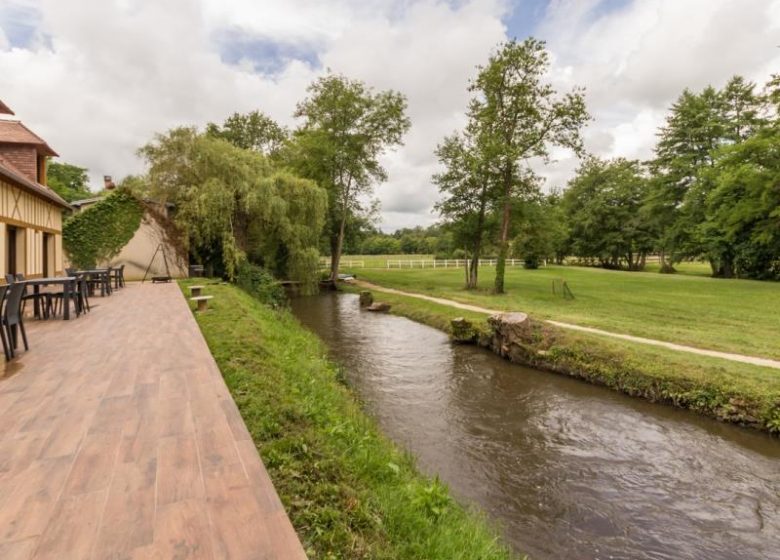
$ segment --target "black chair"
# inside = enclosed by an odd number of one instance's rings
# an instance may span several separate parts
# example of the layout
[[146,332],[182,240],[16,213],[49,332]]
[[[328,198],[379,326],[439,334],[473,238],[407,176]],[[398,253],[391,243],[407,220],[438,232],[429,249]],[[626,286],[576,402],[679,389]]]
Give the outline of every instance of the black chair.
[[[6,336],[6,329],[0,324],[0,340],[1,338],[6,361],[10,361],[13,356],[10,349],[8,340]],[[6,296],[9,289],[9,285],[0,286],[0,322],[2,324],[3,308],[5,304]]]
[[25,350],[29,350],[29,347],[23,322],[22,305],[22,295],[26,285],[16,282],[8,286],[8,289],[3,317],[3,323],[7,333],[11,357],[15,356],[15,351],[18,346],[18,332],[21,331],[23,341]]
[[13,284],[16,280],[16,279],[15,275],[11,274],[6,274],[5,277],[6,281],[8,285]]
[[114,283],[114,288],[116,289],[125,287],[124,272],[125,264],[123,264],[118,268],[114,268],[110,274],[110,279],[112,279]]

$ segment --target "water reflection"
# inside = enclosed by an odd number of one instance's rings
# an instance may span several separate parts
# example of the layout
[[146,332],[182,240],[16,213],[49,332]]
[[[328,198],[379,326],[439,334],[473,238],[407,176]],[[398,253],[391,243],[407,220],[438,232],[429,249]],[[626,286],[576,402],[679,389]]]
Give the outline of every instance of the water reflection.
[[423,471],[439,474],[459,497],[476,502],[501,524],[508,540],[534,558],[606,558],[681,559],[780,558],[780,444],[767,436],[711,421],[686,412],[633,399],[576,380],[512,365],[485,351],[470,346],[451,346],[442,333],[402,318],[359,312],[356,296],[330,294],[293,301],[294,313],[324,340],[368,408],[391,438],[414,453]]

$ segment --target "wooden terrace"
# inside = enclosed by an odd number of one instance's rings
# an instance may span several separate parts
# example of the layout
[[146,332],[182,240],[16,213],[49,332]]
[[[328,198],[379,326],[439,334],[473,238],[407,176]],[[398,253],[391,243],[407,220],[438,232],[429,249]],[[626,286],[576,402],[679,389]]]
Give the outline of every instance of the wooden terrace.
[[71,321],[27,321],[31,349],[7,364],[0,382],[0,557],[5,560],[55,559],[182,559],[302,559],[306,556],[184,297],[175,284],[130,284],[111,297],[91,299],[92,312]]

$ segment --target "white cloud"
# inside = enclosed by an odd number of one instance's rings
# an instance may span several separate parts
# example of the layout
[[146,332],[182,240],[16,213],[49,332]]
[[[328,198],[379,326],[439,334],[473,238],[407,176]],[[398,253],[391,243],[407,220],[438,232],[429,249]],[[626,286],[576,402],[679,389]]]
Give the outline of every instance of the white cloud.
[[[96,179],[105,173],[120,177],[142,169],[133,152],[156,132],[178,125],[220,121],[231,112],[262,109],[289,126],[295,103],[305,95],[306,86],[327,67],[381,88],[392,88],[407,94],[412,125],[404,147],[383,158],[391,179],[376,190],[384,205],[383,222],[385,229],[434,221],[429,210],[439,195],[429,181],[437,165],[432,149],[444,136],[463,125],[468,81],[493,47],[507,36],[501,18],[508,9],[503,0],[426,1],[392,0],[265,0],[165,0],[81,0],[0,0],[0,96],[61,153],[63,160],[88,167]],[[605,14],[598,0],[557,0],[551,3],[537,32],[548,41],[555,61],[551,77],[563,90],[577,83],[586,86],[589,106],[596,119],[586,131],[587,148],[603,156],[648,157],[666,108],[684,87],[700,88],[710,82],[718,86],[736,72],[761,81],[780,67],[779,0],[638,0]],[[280,57],[273,73],[257,72],[255,64],[267,46],[291,46],[292,52],[314,53],[321,67],[309,60]],[[562,151],[544,172],[550,185],[563,186],[577,165],[571,155]],[[225,40],[248,37],[250,45],[232,65],[219,54]],[[12,25],[24,25],[23,16],[37,29],[27,44],[13,46]],[[2,10],[14,11],[14,22],[3,21]]]

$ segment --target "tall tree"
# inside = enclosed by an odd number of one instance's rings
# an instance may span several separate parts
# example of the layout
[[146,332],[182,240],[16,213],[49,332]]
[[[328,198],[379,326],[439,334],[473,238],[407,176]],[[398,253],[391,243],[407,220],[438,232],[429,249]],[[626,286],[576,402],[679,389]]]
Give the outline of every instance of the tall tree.
[[201,257],[210,256],[218,258],[226,276],[232,278],[240,262],[248,257],[256,263],[267,267],[276,274],[301,281],[308,285],[315,281],[318,263],[317,240],[324,222],[326,195],[315,183],[276,169],[264,155],[239,148],[224,140],[199,133],[195,128],[178,128],[156,136],[154,140],[138,151],[148,162],[147,188],[156,199],[176,204],[175,221],[190,242],[190,251]]
[[51,188],[64,199],[69,202],[76,200],[88,198],[95,194],[88,189],[88,180],[87,169],[66,163],[53,162],[49,162],[47,166],[47,184]]
[[572,149],[579,155],[583,150],[580,130],[589,119],[582,90],[577,88],[560,96],[546,78],[550,63],[544,42],[530,37],[522,42],[510,41],[504,44],[491,56],[487,65],[481,69],[469,89],[476,94],[470,104],[469,117],[473,124],[480,151],[500,186],[500,202],[501,222],[495,284],[495,293],[504,293],[504,273],[511,227],[512,207],[516,202],[533,193],[536,182],[529,165],[531,158],[540,158],[545,162],[549,160],[549,150],[553,145]]
[[403,136],[411,124],[406,115],[406,98],[395,91],[375,92],[363,83],[335,74],[329,74],[314,82],[308,89],[309,97],[297,105],[295,116],[304,119],[302,126],[295,131],[287,161],[300,174],[315,181],[327,191],[329,204],[326,228],[331,250],[331,280],[336,281],[347,227],[352,217],[366,212],[365,198],[371,193],[374,183],[387,180],[387,173],[378,159],[387,149],[401,144]]
[[253,111],[245,114],[235,113],[226,119],[222,126],[214,123],[209,123],[206,128],[206,132],[211,136],[225,140],[240,148],[256,151],[268,156],[276,155],[288,138],[289,132],[264,113],[257,111]]
[[564,194],[563,203],[571,230],[572,250],[575,255],[589,259],[596,259],[601,266],[612,268],[626,267],[630,270],[640,270],[644,267],[646,254],[652,249],[653,237],[640,211],[646,192],[646,181],[639,162],[626,160],[621,158],[609,161],[589,157],[580,168]]
[[444,198],[436,204],[435,208],[447,222],[451,224],[456,237],[455,241],[468,248],[467,257],[470,261],[466,273],[466,289],[477,289],[479,260],[483,244],[491,223],[488,217],[489,205],[493,187],[492,179],[485,166],[482,156],[471,135],[467,132],[462,135],[457,134],[447,137],[437,148],[436,153],[445,170],[437,174],[433,178]]

